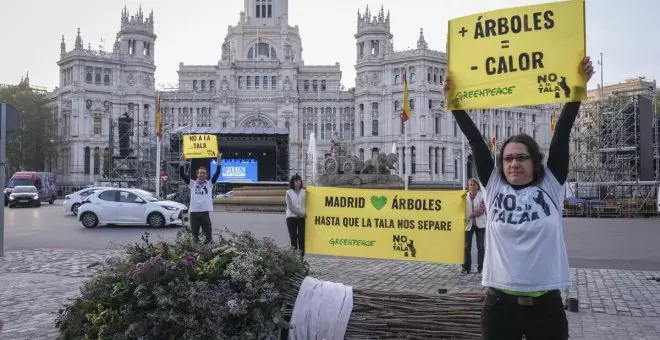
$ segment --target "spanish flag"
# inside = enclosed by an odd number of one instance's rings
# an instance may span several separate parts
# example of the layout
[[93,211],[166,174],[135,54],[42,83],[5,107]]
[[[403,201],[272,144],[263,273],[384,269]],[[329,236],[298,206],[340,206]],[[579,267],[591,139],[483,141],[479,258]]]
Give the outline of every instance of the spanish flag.
[[156,119],[155,130],[158,140],[158,142],[160,142],[162,138],[162,115],[160,101],[160,94],[157,95],[156,112]]
[[496,134],[494,130],[492,135],[491,142],[492,154],[495,155],[496,153]]
[[554,134],[556,125],[556,116],[554,111],[553,110],[551,117],[551,121],[550,125],[552,134]]
[[407,75],[406,70],[404,70],[403,77],[404,86],[403,95],[403,110],[401,114],[401,118],[403,122],[405,122],[409,119],[411,114],[410,112],[410,108],[409,93],[408,88]]

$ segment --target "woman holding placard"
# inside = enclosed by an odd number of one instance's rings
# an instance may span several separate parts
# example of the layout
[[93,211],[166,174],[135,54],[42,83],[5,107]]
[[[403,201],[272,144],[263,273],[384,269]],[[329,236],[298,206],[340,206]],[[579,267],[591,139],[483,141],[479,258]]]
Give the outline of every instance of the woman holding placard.
[[[481,133],[464,110],[452,111],[457,123],[470,143],[479,179],[484,188],[487,216],[486,249],[482,280],[482,285],[488,288],[481,318],[483,339],[520,339],[524,335],[528,340],[543,339],[568,339],[568,324],[561,296],[560,290],[570,287],[571,282],[568,259],[563,234],[562,208],[564,196],[564,187],[568,174],[570,133],[580,107],[580,102],[565,103],[557,122],[550,146],[547,165],[543,165],[543,155],[537,142],[526,134],[515,135],[505,140],[499,152],[496,165]],[[590,59],[586,56],[579,66],[584,72],[588,81],[594,73]],[[449,91],[451,84],[447,78],[445,93]]]

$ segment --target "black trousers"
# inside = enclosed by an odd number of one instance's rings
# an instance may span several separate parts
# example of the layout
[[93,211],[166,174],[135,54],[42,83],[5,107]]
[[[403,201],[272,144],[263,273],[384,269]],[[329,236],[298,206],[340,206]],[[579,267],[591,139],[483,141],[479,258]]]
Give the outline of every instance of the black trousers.
[[305,231],[305,218],[297,217],[287,217],[286,221],[288,232],[290,237],[291,247],[296,250],[299,250],[304,257]]
[[478,261],[477,268],[478,272],[481,272],[483,268],[483,264],[485,253],[485,235],[486,229],[479,228],[473,225],[470,231],[466,231],[465,238],[464,257],[464,261],[463,268],[468,272],[471,270],[472,266],[471,252],[473,235],[476,236],[476,240],[478,253]]
[[203,232],[205,236],[205,243],[210,243],[212,240],[212,226],[210,218],[209,212],[190,212],[189,216],[192,235],[195,242],[199,242],[200,227]]
[[538,298],[519,297],[507,294],[489,287],[481,314],[482,340],[520,340],[524,334],[527,340],[565,340],[569,338],[568,321],[559,290],[550,291]]

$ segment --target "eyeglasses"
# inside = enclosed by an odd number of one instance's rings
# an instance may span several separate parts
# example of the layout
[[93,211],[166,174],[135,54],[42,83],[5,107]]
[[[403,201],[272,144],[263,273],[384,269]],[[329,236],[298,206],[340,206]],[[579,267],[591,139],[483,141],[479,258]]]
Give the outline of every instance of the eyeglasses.
[[531,158],[530,155],[526,154],[519,154],[517,155],[508,155],[503,157],[503,161],[506,163],[510,163],[514,160],[515,160],[520,163],[528,160]]

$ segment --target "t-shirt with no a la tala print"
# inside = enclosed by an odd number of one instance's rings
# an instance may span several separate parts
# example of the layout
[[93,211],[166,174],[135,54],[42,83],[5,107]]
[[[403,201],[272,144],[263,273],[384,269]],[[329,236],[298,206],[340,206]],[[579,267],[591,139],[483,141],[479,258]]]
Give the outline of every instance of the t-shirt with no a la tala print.
[[538,185],[516,190],[500,177],[499,170],[495,167],[484,190],[486,199],[487,219],[484,268],[482,274],[482,284],[487,287],[526,292],[568,288],[571,283],[568,259],[564,241],[561,205],[564,199],[564,188],[547,167],[542,182]]
[[189,184],[190,192],[190,203],[189,212],[208,212],[213,211],[213,206],[212,193],[213,185],[210,180],[206,180],[202,182],[197,181],[191,179]]

